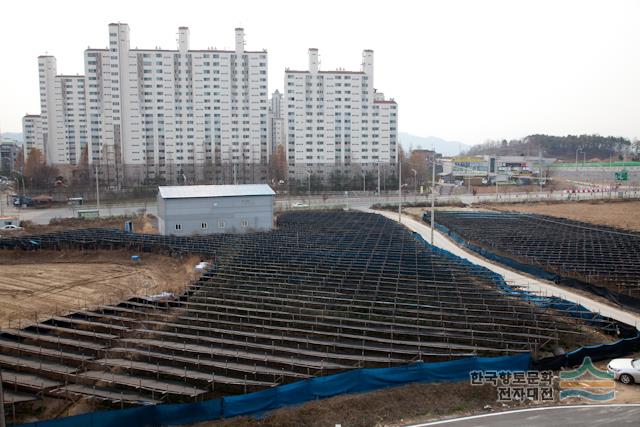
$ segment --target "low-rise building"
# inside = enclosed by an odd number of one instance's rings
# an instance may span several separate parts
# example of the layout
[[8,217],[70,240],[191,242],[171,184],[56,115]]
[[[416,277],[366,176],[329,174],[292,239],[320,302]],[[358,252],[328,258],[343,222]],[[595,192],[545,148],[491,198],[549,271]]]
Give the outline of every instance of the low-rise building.
[[158,210],[159,232],[164,235],[188,235],[272,230],[273,224],[273,209],[275,192],[267,184],[249,184],[245,185],[205,185],[183,186],[160,186],[158,194]]
[[2,142],[0,145],[0,174],[9,175],[13,172],[17,161],[20,148],[17,143],[13,142]]

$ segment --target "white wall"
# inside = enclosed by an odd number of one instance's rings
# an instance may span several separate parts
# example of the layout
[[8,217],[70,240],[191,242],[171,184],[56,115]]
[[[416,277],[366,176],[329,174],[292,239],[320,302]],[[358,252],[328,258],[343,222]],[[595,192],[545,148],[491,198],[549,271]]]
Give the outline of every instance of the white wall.
[[[160,225],[160,233],[168,235],[184,235],[235,232],[245,232],[251,230],[271,230],[273,226],[273,196],[245,196],[241,197],[189,198],[173,199],[164,199],[162,209],[158,209]],[[220,227],[219,221],[224,221],[224,227]],[[247,220],[247,226],[242,225],[243,220]],[[201,228],[203,223],[207,224],[207,228]],[[176,224],[180,225],[181,229],[176,229]]]

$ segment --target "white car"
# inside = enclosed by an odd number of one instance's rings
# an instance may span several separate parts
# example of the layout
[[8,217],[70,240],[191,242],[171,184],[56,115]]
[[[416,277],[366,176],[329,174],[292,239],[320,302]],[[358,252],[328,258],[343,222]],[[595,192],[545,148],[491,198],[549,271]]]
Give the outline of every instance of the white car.
[[640,383],[640,359],[622,358],[612,360],[608,365],[608,372],[614,374],[614,379],[619,381],[624,384],[631,384],[635,382]]
[[297,208],[304,208],[309,207],[309,205],[302,202],[294,202],[292,205],[292,207]]
[[20,230],[23,228],[15,225],[9,224],[10,225],[5,225],[1,227],[0,226],[0,230]]

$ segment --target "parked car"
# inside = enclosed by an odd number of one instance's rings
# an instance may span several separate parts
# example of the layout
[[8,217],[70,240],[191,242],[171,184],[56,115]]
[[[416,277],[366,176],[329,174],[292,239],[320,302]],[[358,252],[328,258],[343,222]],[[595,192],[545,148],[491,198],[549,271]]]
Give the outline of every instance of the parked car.
[[25,205],[28,207],[34,206],[34,202],[32,198],[28,196],[20,196],[14,195],[16,196],[12,196],[12,202],[14,206],[19,207]]
[[294,202],[292,205],[293,208],[304,208],[309,207],[309,205],[302,202]]
[[619,381],[624,384],[632,384],[635,382],[640,382],[640,359],[623,358],[619,359],[613,359],[608,365],[608,371],[614,375],[614,379]]
[[0,230],[20,230],[23,228],[21,227],[16,225],[10,224],[6,225],[5,225],[1,227],[0,226]]

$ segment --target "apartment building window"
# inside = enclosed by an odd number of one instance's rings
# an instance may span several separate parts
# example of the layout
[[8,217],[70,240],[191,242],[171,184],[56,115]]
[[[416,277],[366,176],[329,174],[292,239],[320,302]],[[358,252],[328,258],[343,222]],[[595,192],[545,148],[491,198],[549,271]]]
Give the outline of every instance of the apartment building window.
[[202,222],[204,223],[201,223],[201,229],[205,230],[206,229],[208,228],[208,224],[206,222]]
[[223,229],[225,228],[225,221],[221,219],[219,220],[218,221],[218,228]]
[[241,222],[241,227],[246,228],[248,227],[249,223],[250,222],[246,219],[242,219]]
[[175,224],[175,229],[178,230],[182,230],[182,225],[180,224]]

